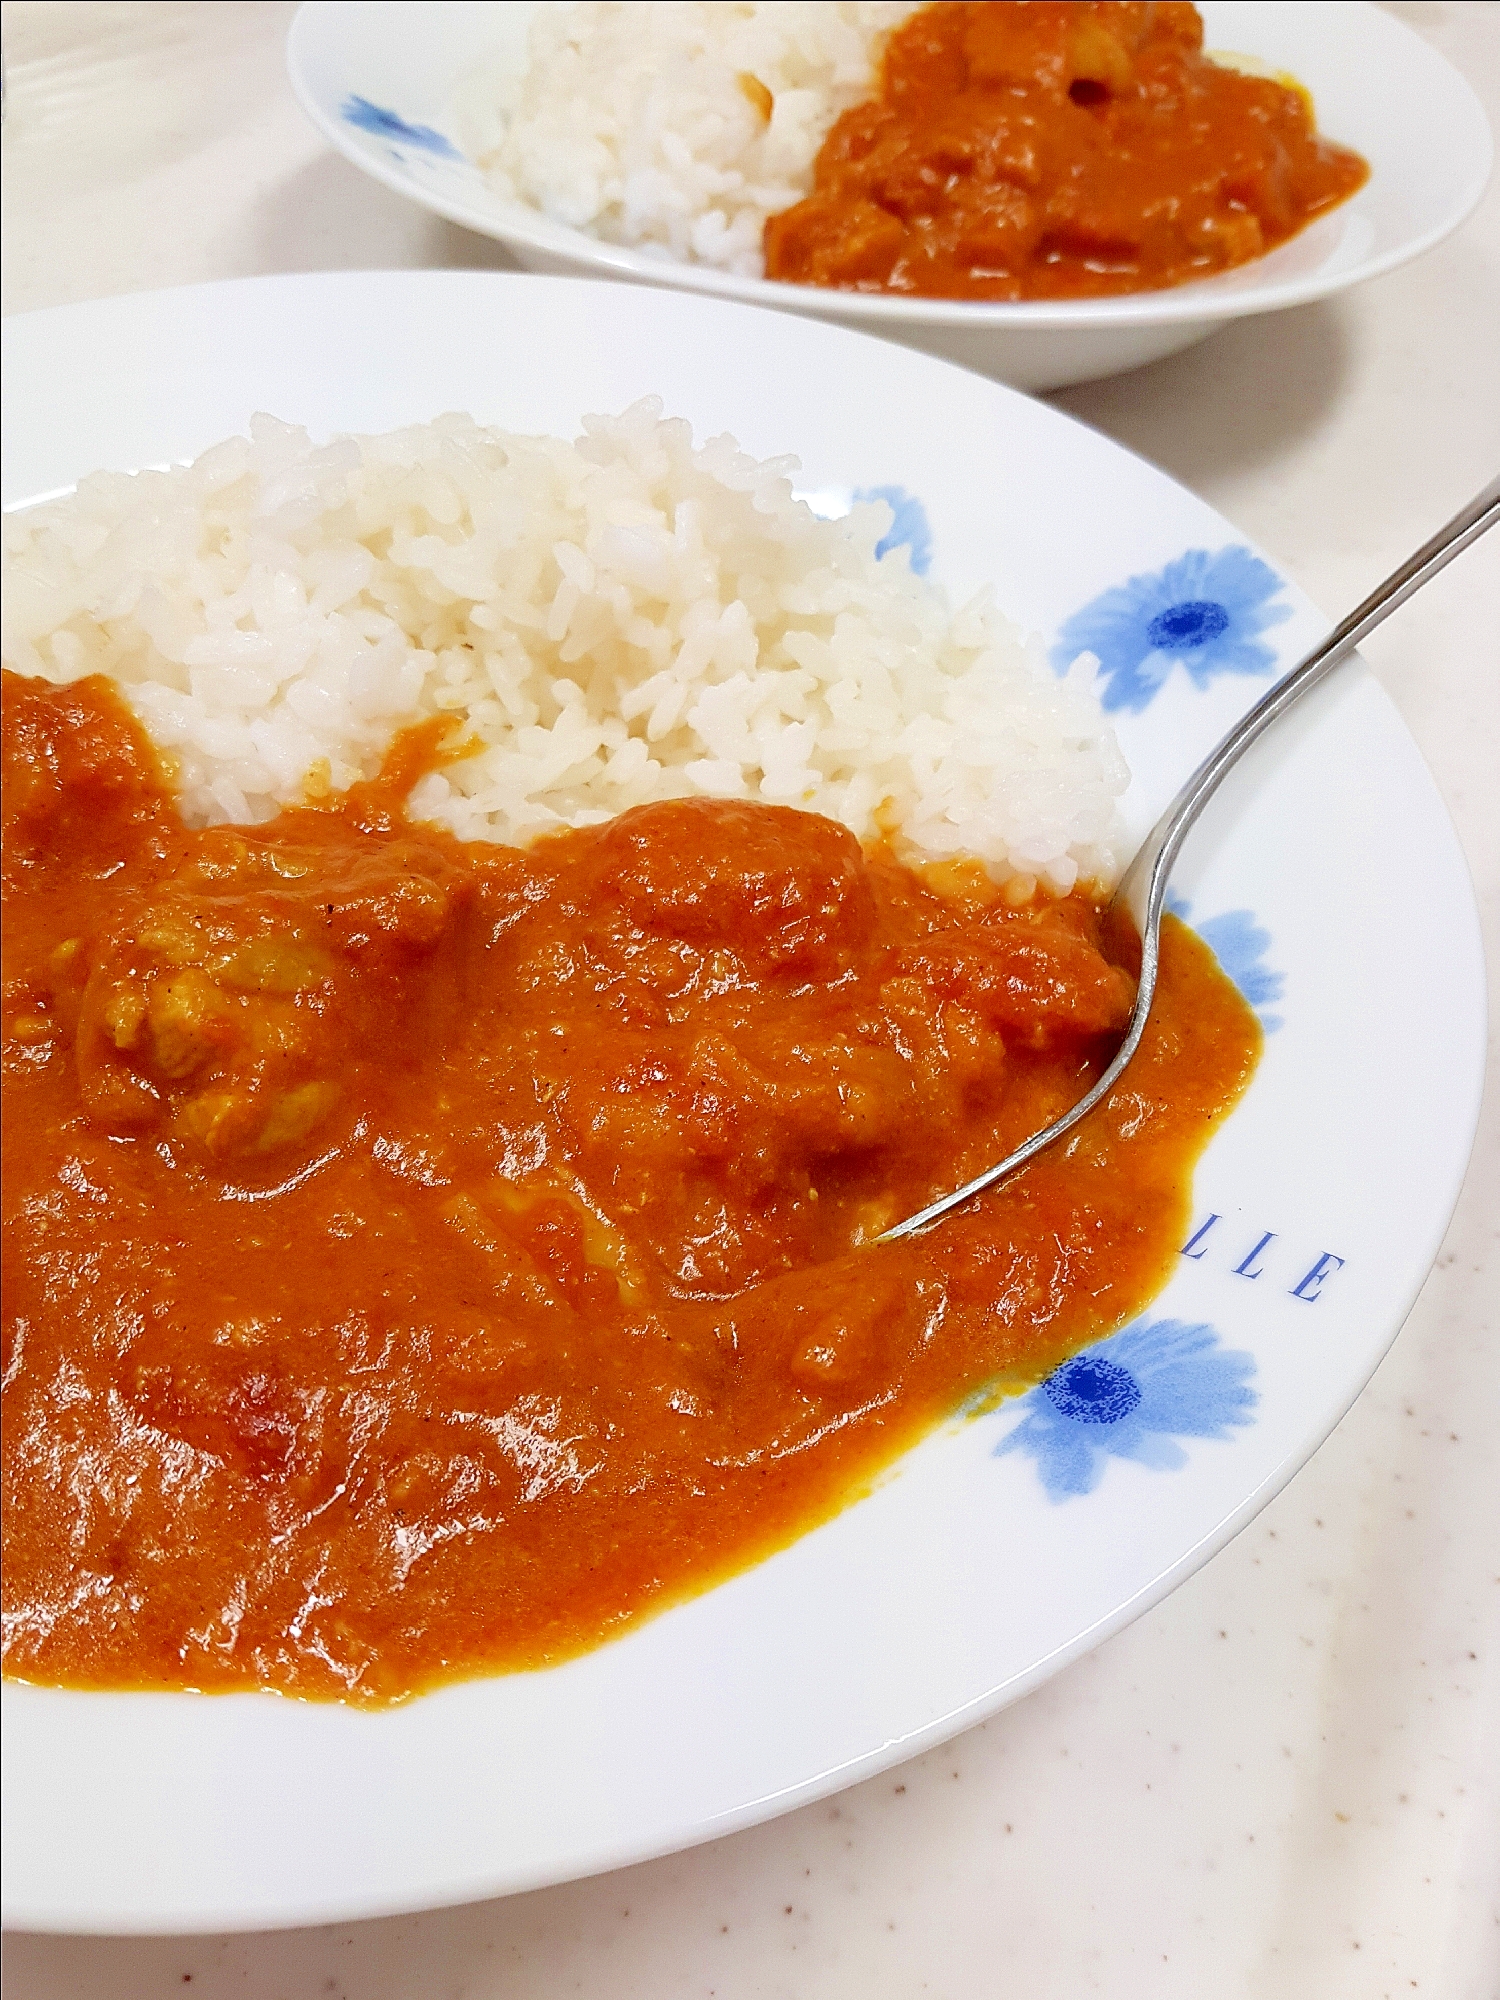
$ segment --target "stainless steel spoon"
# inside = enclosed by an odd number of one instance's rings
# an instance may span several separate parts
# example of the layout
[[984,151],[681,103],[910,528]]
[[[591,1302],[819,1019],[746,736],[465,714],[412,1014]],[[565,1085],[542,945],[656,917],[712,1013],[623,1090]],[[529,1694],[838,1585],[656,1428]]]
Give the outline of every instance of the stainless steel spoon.
[[1226,775],[1267,730],[1352,653],[1370,632],[1467,546],[1500,520],[1500,481],[1496,479],[1383,582],[1310,653],[1271,688],[1200,764],[1145,840],[1124,873],[1109,907],[1132,917],[1141,937],[1141,964],[1136,1001],[1122,1043],[1106,1070],[1079,1102],[1001,1161],[881,1234],[876,1242],[892,1242],[926,1229],[964,1203],[1015,1174],[1072,1129],[1113,1089],[1141,1044],[1154,997],[1159,961],[1159,927],[1169,877],[1189,832]]

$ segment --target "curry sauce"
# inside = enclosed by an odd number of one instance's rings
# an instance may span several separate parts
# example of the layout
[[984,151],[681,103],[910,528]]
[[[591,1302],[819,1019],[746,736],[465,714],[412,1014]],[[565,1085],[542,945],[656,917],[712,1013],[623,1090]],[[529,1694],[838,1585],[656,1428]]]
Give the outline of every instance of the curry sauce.
[[1317,136],[1310,99],[1292,80],[1250,75],[1202,56],[1203,25],[1194,5],[1110,0],[946,0],[920,9],[891,36],[883,60],[879,95],[840,117],[817,156],[813,193],[766,223],[764,242],[767,277],[848,289],[982,300],[1072,299],[1156,289],[1203,277],[1257,258],[1354,193],[1369,176],[1364,159]]
[[1001,1155],[1083,1092],[1119,1039],[1134,981],[1105,951],[1100,907],[1085,895],[1015,907],[976,865],[918,869],[813,814],[731,801],[673,800],[518,848],[460,842],[403,814],[410,785],[443,754],[435,725],[399,737],[378,779],[260,826],[187,829],[150,743],[104,680],[58,687],[5,675],[5,1666],[24,1679],[96,1687],[253,1688],[387,1703],[449,1678],[557,1661],[757,1559],[847,1502],[904,1448],[985,1385],[1037,1378],[1067,1352],[1128,1320],[1157,1290],[1182,1239],[1193,1159],[1249,1078],[1260,1038],[1250,1011],[1192,934],[1168,924],[1159,1001],[1129,1079],[1069,1142],[923,1239],[877,1247],[878,1230]]

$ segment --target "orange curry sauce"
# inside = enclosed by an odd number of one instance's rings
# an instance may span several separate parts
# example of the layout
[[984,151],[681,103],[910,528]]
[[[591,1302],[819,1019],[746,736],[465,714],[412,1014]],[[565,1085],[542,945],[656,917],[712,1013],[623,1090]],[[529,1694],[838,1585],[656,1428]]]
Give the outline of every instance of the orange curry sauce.
[[1156,289],[1200,278],[1258,257],[1358,190],[1370,171],[1359,155],[1317,137],[1310,102],[1300,89],[1216,65],[1202,57],[1203,25],[1193,5],[1069,0],[981,0],[923,7],[893,34],[883,60],[880,96],[842,115],[818,154],[814,193],[765,225],[766,272],[770,278],[849,289],[980,300],[1068,299]]
[[5,1592],[8,1671],[52,1684],[274,1689],[384,1702],[452,1677],[555,1661],[762,1556],[850,1499],[892,1456],[981,1387],[1035,1376],[1148,1301],[1182,1240],[1192,1160],[1243,1088],[1260,1046],[1255,1020],[1198,941],[1170,928],[1155,1023],[1127,1084],[1069,1146],[916,1244],[853,1246],[992,1159],[1080,1093],[1119,1034],[1133,982],[1100,954],[1098,906],[1083,897],[1015,910],[968,864],[925,877],[817,815],[709,800],[658,804],[521,849],[460,842],[403,817],[407,789],[439,753],[432,726],[399,738],[380,779],[260,827],[186,830],[147,740],[102,679],[61,688],[5,675]]

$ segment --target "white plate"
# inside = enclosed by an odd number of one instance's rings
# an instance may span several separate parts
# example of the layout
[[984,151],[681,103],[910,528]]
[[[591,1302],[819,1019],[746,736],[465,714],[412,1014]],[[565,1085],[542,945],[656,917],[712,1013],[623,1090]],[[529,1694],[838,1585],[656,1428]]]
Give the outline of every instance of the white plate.
[[1193,285],[1126,297],[1064,302],[990,304],[859,295],[741,278],[608,245],[496,193],[463,152],[457,102],[462,81],[479,69],[497,75],[523,71],[532,0],[308,0],[294,20],[287,46],[291,80],[308,115],[340,152],[387,186],[450,219],[501,241],[527,270],[606,276],[702,292],[835,320],[962,362],[1027,390],[1045,389],[1122,371],[1185,348],[1232,318],[1305,303],[1395,268],[1436,244],[1460,224],[1480,199],[1492,165],[1492,143],[1484,112],[1466,82],[1412,30],[1378,7],[1347,0],[1203,0],[1207,48],[1248,55],[1295,74],[1314,94],[1321,131],[1359,151],[1372,165],[1371,180],[1354,198],[1260,261]]
[[[468,1683],[377,1715],[265,1696],[101,1695],[6,1685],[7,1924],[118,1931],[283,1926],[475,1898],[620,1865],[744,1826],[868,1775],[994,1712],[1149,1607],[1244,1525],[1324,1438],[1375,1367],[1427,1272],[1460,1184],[1478,1104],[1485,1013],[1475,908],[1455,836],[1411,740],[1374,680],[1355,664],[1327,685],[1235,776],[1190,844],[1179,885],[1193,915],[1274,1026],[1252,1089],[1201,1161],[1192,1244],[1146,1319],[1076,1377],[928,1438],[866,1499],[756,1568],[582,1659],[550,1671]],[[94,466],[134,467],[193,455],[265,408],[324,432],[393,426],[459,407],[506,426],[569,433],[581,415],[657,391],[702,434],[729,429],[758,456],[794,449],[825,507],[854,488],[903,488],[905,520],[930,534],[934,573],[958,593],[988,578],[1029,626],[1095,638],[1135,776],[1127,811],[1140,830],[1205,745],[1325,628],[1323,618],[1205,505],[1129,454],[1043,405],[937,361],[815,321],[662,291],[520,276],[409,273],[251,280],[59,309],[5,323],[5,499],[10,505],[66,486]],[[1223,607],[1223,630],[1180,656],[1150,651],[1146,628],[1183,603]]]

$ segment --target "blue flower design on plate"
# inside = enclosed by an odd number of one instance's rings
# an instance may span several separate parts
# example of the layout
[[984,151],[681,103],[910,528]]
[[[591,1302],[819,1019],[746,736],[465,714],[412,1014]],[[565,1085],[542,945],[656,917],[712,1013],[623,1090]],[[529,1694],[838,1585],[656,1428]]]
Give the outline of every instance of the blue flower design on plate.
[[[1264,963],[1273,938],[1249,909],[1234,909],[1192,926],[1200,938],[1210,947],[1223,970],[1255,1012],[1266,1035],[1280,1029],[1283,1016],[1270,1010],[1283,998],[1285,977]],[[1191,903],[1169,891],[1166,900],[1168,908],[1185,924],[1191,921]]]
[[1258,635],[1290,615],[1290,606],[1273,602],[1286,586],[1270,567],[1242,545],[1214,551],[1190,550],[1155,573],[1138,575],[1100,595],[1065,622],[1049,657],[1059,673],[1064,672],[1081,651],[1093,653],[1100,663],[1104,709],[1144,711],[1176,664],[1183,666],[1197,687],[1206,688],[1217,676],[1266,674],[1276,665],[1276,654]]
[[346,122],[369,133],[417,147],[444,158],[459,159],[463,156],[446,136],[432,127],[408,123],[396,113],[376,105],[358,95],[350,95],[341,106],[341,115]]
[[1156,1470],[1178,1469],[1188,1461],[1179,1437],[1230,1438],[1232,1427],[1248,1424],[1258,1397],[1246,1384],[1256,1365],[1249,1353],[1219,1349],[1217,1332],[1209,1325],[1164,1319],[1135,1322],[1118,1334],[1071,1357],[1021,1400],[1022,1419],[994,1448],[997,1457],[1019,1449],[1034,1457],[1045,1490],[1055,1503],[1093,1491],[1101,1481],[1109,1456],[1128,1458]]
[[922,502],[899,485],[858,488],[851,497],[856,504],[883,500],[891,509],[894,517],[891,527],[876,545],[875,554],[878,559],[899,546],[907,546],[911,570],[919,576],[925,576],[930,568],[933,550],[930,524]]

